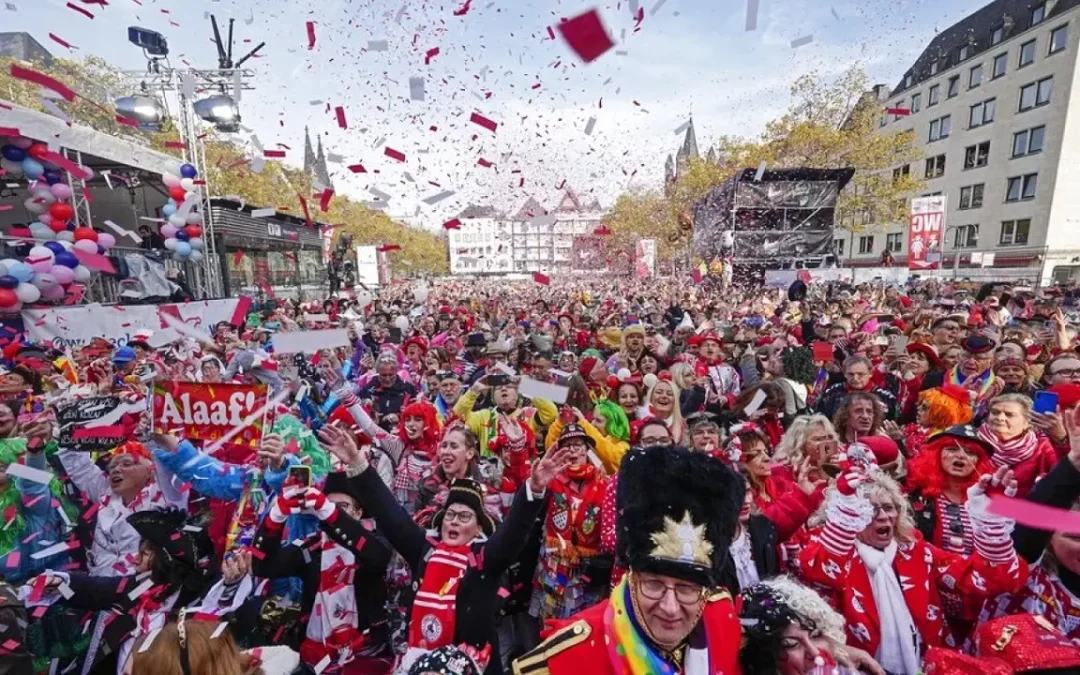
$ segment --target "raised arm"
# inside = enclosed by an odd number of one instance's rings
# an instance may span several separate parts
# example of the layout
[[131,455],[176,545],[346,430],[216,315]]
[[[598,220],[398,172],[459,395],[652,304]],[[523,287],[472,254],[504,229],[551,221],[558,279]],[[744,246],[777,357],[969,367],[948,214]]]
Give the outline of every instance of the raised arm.
[[94,502],[98,501],[110,492],[109,482],[105,473],[94,464],[89,453],[78,452],[62,449],[56,454],[69,477],[78,489]]

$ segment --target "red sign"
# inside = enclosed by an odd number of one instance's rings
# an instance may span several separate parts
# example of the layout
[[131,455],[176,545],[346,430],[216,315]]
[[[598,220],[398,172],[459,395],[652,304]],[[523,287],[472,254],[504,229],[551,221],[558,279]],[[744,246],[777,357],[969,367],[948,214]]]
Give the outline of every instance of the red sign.
[[[153,401],[154,429],[156,433],[171,433],[190,440],[215,441],[223,437],[234,428],[241,426],[248,417],[262,408],[267,400],[267,385],[213,384],[175,381],[159,383],[155,386]],[[263,430],[263,421],[260,417],[248,425],[230,442],[255,447],[260,443]]]
[[908,267],[912,270],[937,269],[941,261],[942,241],[945,229],[946,196],[933,196],[932,197],[916,198],[912,200],[908,242]]

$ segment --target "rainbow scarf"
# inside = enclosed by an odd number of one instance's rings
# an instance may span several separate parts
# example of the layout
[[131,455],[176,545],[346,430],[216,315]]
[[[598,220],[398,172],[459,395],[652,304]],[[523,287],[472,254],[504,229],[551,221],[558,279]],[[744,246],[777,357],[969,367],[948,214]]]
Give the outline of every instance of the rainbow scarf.
[[[996,382],[997,378],[993,371],[990,370],[980,377],[981,382],[977,390],[977,400],[981,402],[985,400],[987,393]],[[959,386],[963,385],[964,380],[959,371],[959,367],[954,367],[948,371],[947,376],[948,383]]]
[[628,582],[629,575],[625,575],[613,591],[604,618],[606,636],[611,637],[607,641],[609,659],[617,675],[673,675],[680,672],[680,668],[667,661],[648,643],[640,629],[633,610]]

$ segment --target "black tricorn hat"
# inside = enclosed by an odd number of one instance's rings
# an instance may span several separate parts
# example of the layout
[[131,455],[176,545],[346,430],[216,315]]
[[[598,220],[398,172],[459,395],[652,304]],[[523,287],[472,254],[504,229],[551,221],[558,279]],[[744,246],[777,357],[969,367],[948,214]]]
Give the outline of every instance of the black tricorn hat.
[[742,507],[746,488],[744,479],[722,461],[704,453],[694,452],[684,447],[660,446],[632,450],[621,463],[617,493],[617,545],[619,557],[627,563],[630,569],[675,577],[710,588],[718,584],[736,528],[738,515]]
[[127,521],[139,534],[142,538],[164,550],[171,558],[182,563],[195,570],[207,570],[211,564],[214,554],[214,548],[205,523],[199,520],[190,518],[185,512],[177,509],[139,511],[128,516]]
[[322,491],[324,494],[339,493],[349,495],[358,504],[362,503],[359,494],[355,491],[351,482],[344,472],[333,472],[327,475]]

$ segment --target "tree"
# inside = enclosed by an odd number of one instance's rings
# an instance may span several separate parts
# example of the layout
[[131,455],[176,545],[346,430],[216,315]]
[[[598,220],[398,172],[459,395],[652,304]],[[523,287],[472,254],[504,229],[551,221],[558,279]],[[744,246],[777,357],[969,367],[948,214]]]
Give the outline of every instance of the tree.
[[685,253],[685,233],[681,230],[668,200],[656,193],[648,192],[635,192],[621,195],[613,206],[605,223],[611,231],[612,244],[614,248],[633,251],[637,238],[653,238],[657,240],[657,256],[665,258],[669,258],[681,252]]

